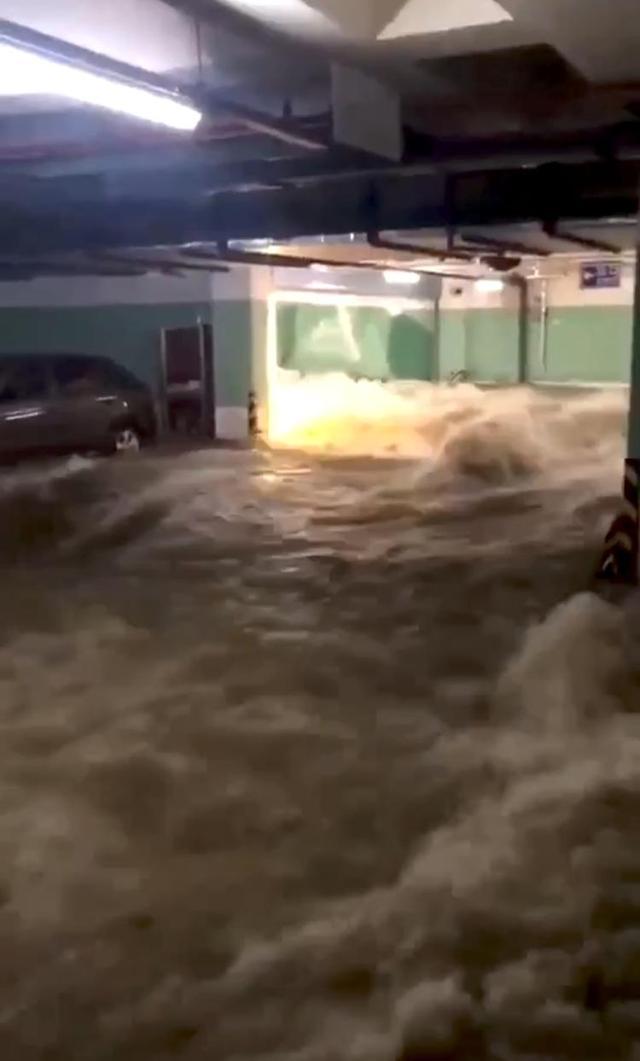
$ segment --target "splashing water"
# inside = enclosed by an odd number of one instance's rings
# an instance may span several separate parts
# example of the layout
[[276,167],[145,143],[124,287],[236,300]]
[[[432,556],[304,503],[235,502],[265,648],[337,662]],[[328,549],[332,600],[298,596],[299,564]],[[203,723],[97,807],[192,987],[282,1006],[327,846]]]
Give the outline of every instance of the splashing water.
[[321,380],[289,381],[288,420],[278,419],[280,452],[149,453],[136,460],[59,463],[8,473],[0,487],[3,595],[0,658],[0,923],[3,981],[0,1044],[11,1059],[293,1061],[632,1059],[639,1036],[640,874],[638,811],[640,763],[638,602],[615,606],[584,590],[618,492],[625,398],[611,393],[575,395]]
[[487,465],[499,465],[507,472],[529,472],[563,459],[575,461],[577,452],[585,458],[592,449],[598,457],[620,444],[612,430],[620,427],[625,398],[618,392],[584,392],[566,403],[555,393],[508,387],[487,392],[469,384],[449,386],[410,382],[381,383],[369,380],[354,380],[338,374],[305,377],[293,372],[279,370],[270,412],[270,441],[276,445],[358,455],[416,457],[450,462],[455,470],[476,472]]

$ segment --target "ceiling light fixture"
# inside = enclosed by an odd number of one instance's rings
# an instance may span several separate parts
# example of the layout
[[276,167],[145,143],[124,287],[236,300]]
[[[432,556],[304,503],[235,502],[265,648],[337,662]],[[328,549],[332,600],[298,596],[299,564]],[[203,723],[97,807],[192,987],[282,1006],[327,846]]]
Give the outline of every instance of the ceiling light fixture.
[[388,285],[409,286],[417,285],[420,281],[420,274],[415,272],[399,270],[387,270],[382,273],[385,281]]
[[487,278],[481,278],[475,281],[475,289],[478,293],[487,294],[497,294],[502,292],[505,286],[503,281],[499,279]]
[[0,40],[0,96],[39,95],[57,96],[88,104],[177,130],[193,132],[203,116],[193,105],[177,96],[134,83],[115,78]]

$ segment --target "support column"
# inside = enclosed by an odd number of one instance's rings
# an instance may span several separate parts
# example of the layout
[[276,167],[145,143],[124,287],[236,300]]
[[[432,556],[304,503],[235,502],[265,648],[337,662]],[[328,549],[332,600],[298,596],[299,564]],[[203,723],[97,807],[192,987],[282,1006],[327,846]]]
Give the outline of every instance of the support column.
[[637,585],[639,580],[640,460],[640,241],[636,263],[633,314],[633,328],[627,445],[627,455],[625,460],[622,507],[605,540],[605,547],[597,572],[599,579],[622,585]]
[[224,441],[242,441],[262,432],[266,403],[267,299],[271,281],[271,270],[267,267],[235,266],[226,274],[215,274],[213,281],[214,352],[217,436]]
[[273,269],[267,266],[251,267],[250,276],[252,353],[251,362],[251,392],[249,426],[249,432],[252,437],[266,438],[268,434],[269,400],[271,382],[269,362],[270,295],[273,289]]
[[519,300],[518,309],[518,383],[525,384],[529,381],[529,358],[528,354],[529,332],[529,295],[527,278],[523,276],[514,275],[511,282],[517,287]]

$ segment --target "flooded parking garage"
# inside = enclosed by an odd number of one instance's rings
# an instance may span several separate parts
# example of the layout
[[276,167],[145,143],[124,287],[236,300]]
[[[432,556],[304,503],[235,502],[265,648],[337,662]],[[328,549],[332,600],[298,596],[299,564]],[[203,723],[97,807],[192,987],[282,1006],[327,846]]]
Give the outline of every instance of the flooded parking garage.
[[[145,453],[120,459],[60,461],[5,471],[2,481],[0,912],[3,990],[0,1041],[7,1057],[85,1059],[243,1058],[350,1061],[437,1058],[631,1058],[639,1021],[633,986],[639,951],[638,766],[636,602],[613,604],[587,591],[603,533],[616,503],[626,399],[614,391],[573,393],[374,384],[327,378],[297,383],[296,407],[310,410],[303,422],[282,423],[277,449]],[[363,387],[370,419],[357,416]]]
[[1,0],[0,5],[0,952],[0,1055],[27,1061],[640,1061],[639,655],[637,582],[640,547],[640,285],[638,263],[640,72],[637,0],[468,0],[443,6],[422,0]]

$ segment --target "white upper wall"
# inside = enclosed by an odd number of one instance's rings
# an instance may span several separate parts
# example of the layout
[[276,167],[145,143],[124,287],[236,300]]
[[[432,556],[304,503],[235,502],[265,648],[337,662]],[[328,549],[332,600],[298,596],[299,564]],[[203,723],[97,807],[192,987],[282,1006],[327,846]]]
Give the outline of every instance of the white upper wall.
[[151,273],[138,277],[109,277],[89,276],[67,277],[44,277],[28,281],[0,284],[0,308],[66,308],[111,305],[145,305],[207,302],[213,299],[221,301],[265,299],[270,289],[271,270],[267,268],[249,268],[237,265],[224,274],[196,271],[179,276]]
[[520,297],[519,292],[516,286],[505,281],[502,291],[487,293],[477,289],[473,281],[446,279],[443,283],[440,305],[441,309],[448,310],[516,309],[519,305]]
[[[574,262],[558,271],[554,276],[551,262],[549,270],[552,274],[547,282],[548,302],[549,306],[565,307],[585,307],[632,306],[634,293],[634,264],[629,262],[622,263],[622,275],[620,287],[582,290],[580,263]],[[585,262],[590,260],[585,258]]]
[[[620,262],[622,273],[620,286],[613,288],[581,289],[581,265],[597,259],[587,256],[583,259],[549,258],[541,262],[541,278],[528,278],[530,298],[535,298],[541,293],[542,283],[546,283],[548,307],[572,307],[576,308],[625,306],[631,308],[633,304],[635,267],[633,261],[625,260]],[[502,292],[487,294],[477,290],[472,282],[447,280],[443,284],[442,296],[440,303],[442,309],[449,310],[514,309],[520,304],[517,286],[506,284]]]
[[[194,272],[175,277],[154,272],[140,277],[109,277],[87,276],[57,278],[49,277],[11,283],[0,283],[0,307],[64,308],[109,305],[149,305],[165,303],[198,303],[210,301],[264,301],[272,291],[299,287],[297,270],[273,270],[267,267],[235,266],[225,273]],[[620,287],[584,290],[580,286],[580,261],[563,262],[559,259],[545,263],[549,275],[547,282],[549,306],[633,306],[634,266],[630,261],[622,262],[622,282]],[[506,284],[502,292],[488,294],[477,290],[472,281],[446,280],[442,283],[441,309],[515,309],[520,302],[516,286]],[[314,290],[308,292],[308,285],[300,289],[298,297],[304,301],[306,291],[312,297],[318,294],[331,298],[331,291],[322,291],[323,274],[314,274]],[[412,288],[403,293],[389,287],[387,300],[411,294]],[[538,294],[540,282],[532,278],[528,285],[533,295]],[[337,300],[349,295],[348,283],[337,295]]]
[[211,273],[198,272],[177,277],[160,274],[149,274],[138,277],[105,277],[89,276],[54,278],[46,277],[12,283],[0,283],[0,308],[21,307],[57,307],[62,308],[107,305],[119,305],[202,302],[211,299],[212,287]]

